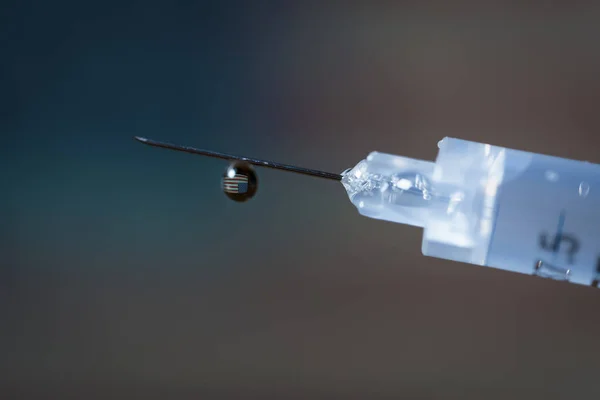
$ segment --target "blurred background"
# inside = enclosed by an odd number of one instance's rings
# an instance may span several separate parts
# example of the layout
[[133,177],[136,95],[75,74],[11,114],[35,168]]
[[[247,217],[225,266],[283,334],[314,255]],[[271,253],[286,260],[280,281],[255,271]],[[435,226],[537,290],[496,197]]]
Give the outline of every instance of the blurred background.
[[435,160],[438,140],[447,136],[599,163],[600,10],[581,1],[560,6],[491,2],[477,6],[464,2],[220,2],[107,0],[100,2],[4,1],[0,15],[1,43],[0,258],[0,398],[111,398],[122,394],[146,398],[350,398],[599,398],[600,299],[598,290],[421,256],[421,230],[360,217],[339,184],[270,170],[258,170],[260,185],[256,198],[242,205],[228,201],[219,186],[227,162],[142,146],[131,138],[135,135],[337,172],[353,166],[373,149],[426,160]]

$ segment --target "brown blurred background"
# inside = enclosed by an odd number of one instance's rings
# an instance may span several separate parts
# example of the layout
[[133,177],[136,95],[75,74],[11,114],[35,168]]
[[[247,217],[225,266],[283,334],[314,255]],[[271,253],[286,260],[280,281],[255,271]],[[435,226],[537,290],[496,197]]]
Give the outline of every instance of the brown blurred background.
[[146,147],[130,140],[136,135],[340,172],[375,150],[433,161],[439,139],[447,136],[599,163],[600,97],[600,9],[589,4],[523,5],[519,2],[445,2],[233,3],[129,1],[78,4],[66,2],[7,5],[0,25],[5,32],[3,131],[7,134],[0,159],[3,186],[0,287],[0,398],[110,398],[122,395],[144,398],[314,398],[340,396],[351,398],[560,398],[599,398],[600,292],[593,289],[421,256],[421,230],[361,217],[334,183],[260,169],[258,197],[243,205],[228,202],[218,187],[225,163]]

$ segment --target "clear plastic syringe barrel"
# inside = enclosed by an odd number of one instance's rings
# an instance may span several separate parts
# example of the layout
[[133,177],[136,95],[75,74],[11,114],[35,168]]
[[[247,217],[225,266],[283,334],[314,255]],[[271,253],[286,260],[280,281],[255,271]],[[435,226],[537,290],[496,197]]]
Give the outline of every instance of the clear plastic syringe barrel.
[[579,284],[597,286],[600,277],[600,165],[521,151],[445,137],[439,144],[439,153],[435,162],[416,160],[394,155],[374,152],[351,169],[344,172],[342,182],[352,202],[361,214],[368,217],[412,225],[424,228],[422,251],[425,255],[562,280]]

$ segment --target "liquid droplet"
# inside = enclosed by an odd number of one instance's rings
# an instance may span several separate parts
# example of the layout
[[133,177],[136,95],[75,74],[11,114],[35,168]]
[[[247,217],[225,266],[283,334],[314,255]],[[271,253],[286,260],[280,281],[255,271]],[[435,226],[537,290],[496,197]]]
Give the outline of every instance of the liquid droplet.
[[222,182],[222,189],[226,196],[232,200],[238,202],[244,202],[252,198],[256,193],[258,183],[256,174],[253,167],[249,164],[244,162],[233,162],[227,169],[223,175]]
[[590,185],[587,182],[583,181],[582,181],[579,186],[579,196],[583,197],[583,198],[587,197],[588,194],[590,189]]

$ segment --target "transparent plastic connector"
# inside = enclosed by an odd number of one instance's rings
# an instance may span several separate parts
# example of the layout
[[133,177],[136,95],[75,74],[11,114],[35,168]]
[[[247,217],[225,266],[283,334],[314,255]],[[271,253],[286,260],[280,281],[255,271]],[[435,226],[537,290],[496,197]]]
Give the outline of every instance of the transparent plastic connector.
[[356,206],[360,214],[372,218],[421,227],[426,225],[428,218],[428,210],[432,201],[431,182],[435,166],[433,162],[422,161],[394,155],[377,152],[371,152],[366,159],[359,162],[355,167],[344,172],[342,182],[352,203]]
[[342,174],[342,182],[351,201],[363,216],[425,228],[422,251],[425,255],[484,265],[492,229],[497,188],[503,180],[504,164],[504,149],[488,145],[447,138],[439,143],[440,150],[436,163],[383,153],[373,152],[364,160]]

